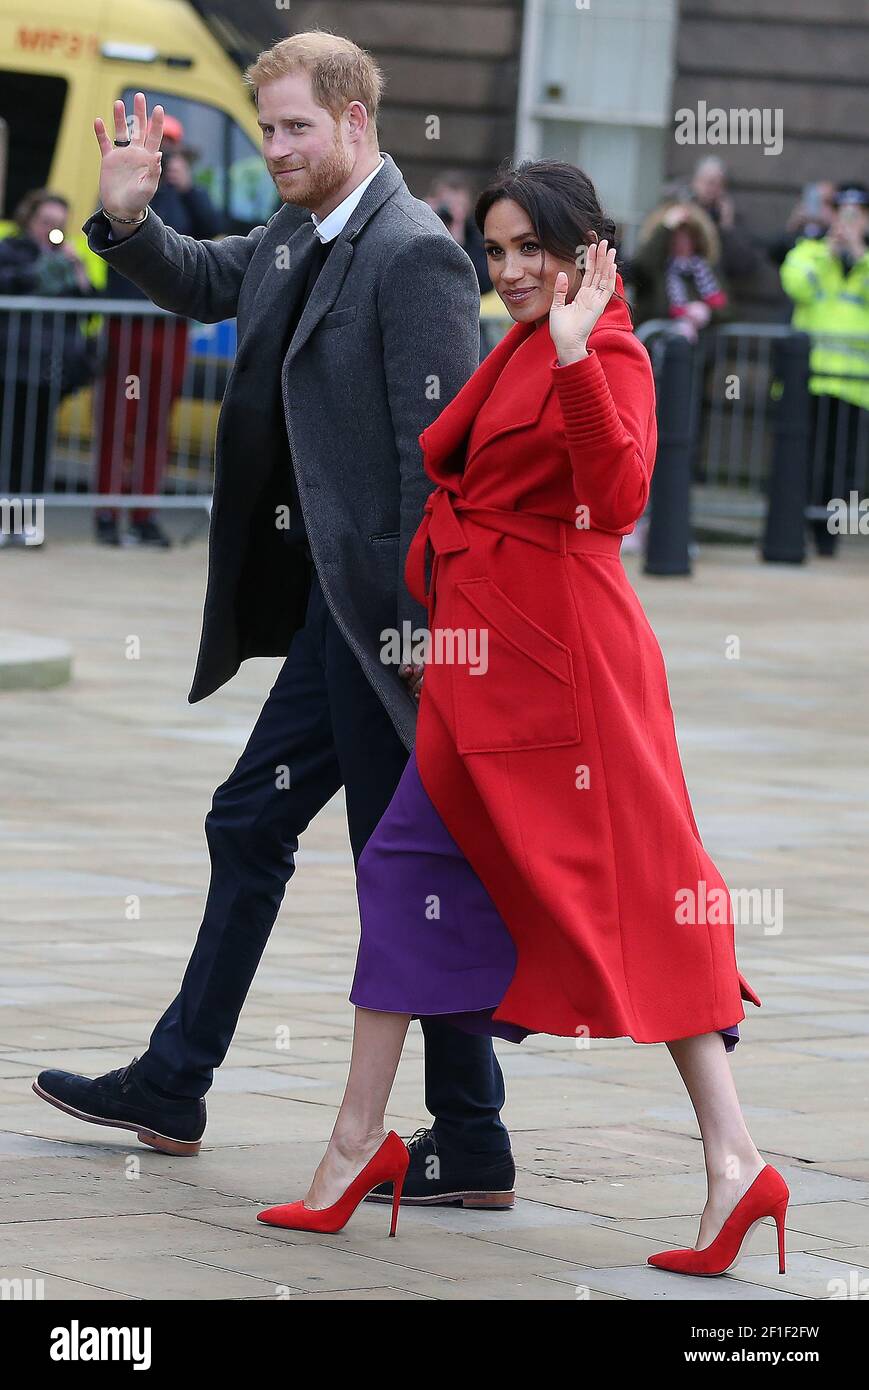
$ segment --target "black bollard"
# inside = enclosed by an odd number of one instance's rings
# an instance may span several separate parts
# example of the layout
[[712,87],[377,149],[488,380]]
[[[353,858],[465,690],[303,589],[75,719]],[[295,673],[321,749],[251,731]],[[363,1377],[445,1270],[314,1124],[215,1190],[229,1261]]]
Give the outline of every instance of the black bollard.
[[800,564],[806,561],[805,513],[808,491],[810,413],[808,388],[810,340],[806,333],[793,333],[775,342],[774,367],[783,391],[777,405],[772,459],[768,484],[768,504],[762,554],[764,561]]
[[691,529],[690,516],[690,494],[692,449],[691,426],[691,398],[693,355],[694,349],[683,336],[673,334],[663,344],[663,359],[658,380],[657,420],[658,426],[658,449],[651,489],[651,513],[644,569],[646,573],[661,575],[686,575],[691,573],[689,550]]

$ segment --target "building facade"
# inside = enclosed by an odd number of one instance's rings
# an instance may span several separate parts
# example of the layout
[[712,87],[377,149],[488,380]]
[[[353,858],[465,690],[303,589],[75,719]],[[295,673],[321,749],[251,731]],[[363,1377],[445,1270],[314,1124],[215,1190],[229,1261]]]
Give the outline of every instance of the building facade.
[[[382,140],[419,196],[439,170],[458,167],[479,187],[506,157],[562,157],[578,163],[592,176],[630,251],[638,227],[665,187],[685,182],[703,154],[720,154],[729,168],[733,197],[747,226],[762,245],[781,232],[806,183],[823,179],[869,181],[869,0],[642,0],[375,0],[296,0],[284,11],[272,0],[246,0],[245,23],[263,45],[282,34],[319,26],[348,36],[375,54],[388,77],[381,119]],[[781,312],[777,272],[770,262],[759,271],[751,297],[759,314]],[[745,112],[730,125],[728,143],[714,144],[716,112]],[[679,143],[677,112],[695,113],[695,139]],[[763,121],[780,127],[781,143],[763,139]],[[228,23],[241,14],[236,0],[222,0]]]

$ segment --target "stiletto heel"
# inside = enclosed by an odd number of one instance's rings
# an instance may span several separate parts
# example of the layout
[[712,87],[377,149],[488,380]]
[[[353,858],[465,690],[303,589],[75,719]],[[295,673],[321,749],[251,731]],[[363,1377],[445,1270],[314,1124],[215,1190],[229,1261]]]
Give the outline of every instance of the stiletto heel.
[[390,1237],[395,1237],[397,1228],[400,1204],[401,1198],[407,1167],[406,1167],[400,1178],[395,1181],[393,1191],[391,1224],[389,1234]]
[[783,1275],[786,1271],[785,1264],[785,1222],[788,1200],[784,1199],[773,1213],[776,1222],[778,1239],[779,1273]]
[[323,1209],[311,1209],[301,1201],[265,1209],[257,1214],[257,1219],[264,1223],[290,1229],[332,1234],[341,1230],[370,1191],[384,1182],[393,1182],[394,1195],[390,1236],[394,1236],[397,1224],[398,1206],[409,1162],[409,1154],[406,1146],[395,1132],[390,1132],[380,1147],[338,1200],[330,1207]]
[[790,1194],[785,1179],[768,1163],[750,1185],[724,1223],[719,1233],[709,1246],[702,1249],[680,1249],[661,1252],[648,1258],[648,1264],[673,1272],[707,1277],[723,1274],[737,1262],[744,1242],[755,1226],[766,1217],[773,1216],[776,1222],[778,1238],[779,1272],[785,1273],[785,1216]]

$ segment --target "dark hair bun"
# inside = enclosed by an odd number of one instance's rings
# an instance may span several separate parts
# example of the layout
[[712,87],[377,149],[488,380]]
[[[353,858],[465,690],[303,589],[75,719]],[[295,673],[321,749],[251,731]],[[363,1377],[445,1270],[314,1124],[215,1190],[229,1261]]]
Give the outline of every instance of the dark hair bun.
[[475,208],[475,219],[478,229],[483,233],[485,218],[493,204],[503,199],[513,200],[526,212],[544,249],[561,260],[574,260],[579,247],[595,239],[615,242],[616,229],[613,220],[603,212],[596,190],[587,175],[576,166],[564,161],[541,160],[503,165],[495,179],[480,195]]

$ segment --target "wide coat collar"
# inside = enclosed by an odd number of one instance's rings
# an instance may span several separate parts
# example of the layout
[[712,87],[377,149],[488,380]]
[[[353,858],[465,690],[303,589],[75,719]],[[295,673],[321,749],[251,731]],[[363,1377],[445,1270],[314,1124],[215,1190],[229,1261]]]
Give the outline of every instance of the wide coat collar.
[[[459,474],[497,436],[536,425],[555,385],[551,368],[557,364],[557,355],[547,321],[540,323],[516,323],[483,361],[465,385],[419,438],[427,474],[437,483],[455,491]],[[630,316],[623,301],[612,297],[590,337],[589,344],[593,349],[595,335],[603,329],[633,331]],[[472,450],[467,450],[468,436],[475,421],[491,395],[497,382],[499,399],[505,403],[506,409],[488,410],[476,433]],[[624,295],[622,280],[617,276],[617,291]]]

